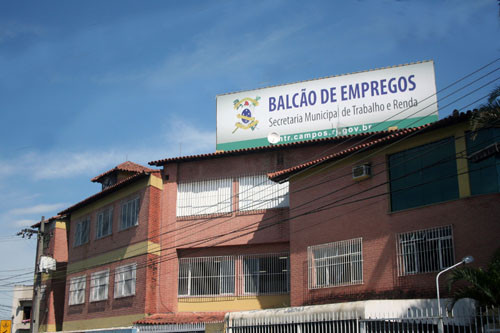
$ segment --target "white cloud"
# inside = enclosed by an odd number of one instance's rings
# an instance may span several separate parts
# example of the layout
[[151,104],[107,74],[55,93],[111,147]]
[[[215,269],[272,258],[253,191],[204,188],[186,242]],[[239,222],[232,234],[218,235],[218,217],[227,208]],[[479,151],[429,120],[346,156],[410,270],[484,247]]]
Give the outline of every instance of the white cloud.
[[29,227],[34,224],[40,221],[32,219],[22,219],[20,220],[16,220],[14,223],[15,226],[18,227]]
[[7,212],[8,215],[12,215],[16,216],[21,215],[27,215],[40,214],[52,212],[59,210],[68,206],[68,204],[66,203],[56,203],[54,204],[39,204],[27,207],[18,208],[12,209]]
[[[181,145],[181,155],[190,155],[205,152],[211,152],[215,150],[215,132],[201,129],[179,119],[173,119],[166,123],[163,129],[166,135],[153,146],[119,147],[104,149],[89,149],[77,152],[61,150],[48,151],[44,152],[38,151],[32,151],[7,161],[0,160],[0,177],[17,174],[30,176],[33,180],[46,180],[86,176],[93,177],[125,161],[125,159],[145,165],[150,161],[179,155],[179,145]],[[38,209],[43,209],[42,204]],[[16,213],[22,210],[15,210]]]

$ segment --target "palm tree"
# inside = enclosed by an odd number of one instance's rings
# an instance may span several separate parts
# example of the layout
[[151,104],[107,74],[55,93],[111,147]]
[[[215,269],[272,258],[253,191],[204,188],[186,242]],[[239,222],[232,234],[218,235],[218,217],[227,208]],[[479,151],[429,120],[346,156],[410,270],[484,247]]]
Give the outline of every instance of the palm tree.
[[[486,104],[481,105],[477,111],[473,115],[471,119],[471,128],[475,135],[481,129],[500,125],[500,85],[491,92],[489,96]],[[476,135],[473,136],[474,139]]]
[[451,304],[451,309],[457,301],[462,298],[471,298],[477,301],[480,306],[493,306],[497,307],[500,306],[500,249],[497,249],[494,254],[492,259],[485,271],[481,268],[461,267],[453,271],[449,280],[449,289],[458,284],[462,285],[456,289],[454,293],[454,298]]

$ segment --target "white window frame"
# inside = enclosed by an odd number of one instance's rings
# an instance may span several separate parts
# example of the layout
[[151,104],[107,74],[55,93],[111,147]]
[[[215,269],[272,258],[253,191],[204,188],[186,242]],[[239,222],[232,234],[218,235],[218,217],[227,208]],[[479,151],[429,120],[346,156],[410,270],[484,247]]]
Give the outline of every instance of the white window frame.
[[86,275],[81,275],[83,276],[74,277],[70,279],[69,292],[69,296],[68,305],[76,305],[83,304],[85,303],[86,285]]
[[[179,259],[178,297],[213,297],[229,295],[235,295],[235,291],[236,287],[235,282],[235,256],[220,256],[216,257],[183,258]],[[210,270],[210,264],[218,265],[218,272],[215,272],[216,275],[202,276],[196,276],[196,270],[203,271]],[[210,285],[211,280],[217,281],[217,285]],[[203,293],[197,292],[195,288],[204,289]],[[184,272],[182,268],[183,264],[186,269],[186,276],[183,276]],[[185,293],[181,293],[181,284],[185,289]],[[207,264],[207,268],[202,266]]]
[[363,284],[363,251],[362,238],[357,238],[346,240],[312,246],[308,246],[308,259],[309,273],[308,275],[309,289],[313,289],[335,287],[360,284]]
[[[398,270],[398,275],[401,276],[430,273],[442,270],[454,264],[455,264],[453,234],[453,229],[451,225],[446,226],[424,229],[401,233],[397,234],[396,240],[397,244]],[[436,261],[434,264],[430,263],[431,258]]]
[[136,197],[126,201],[121,204],[120,225],[120,230],[124,230],[138,225],[139,220],[140,204],[140,197]]
[[[104,300],[108,299],[109,285],[109,269],[101,271],[92,273],[90,283],[90,302],[95,302]],[[99,294],[102,289],[101,295]]]
[[86,217],[86,218],[80,221],[76,224],[76,227],[74,235],[75,236],[74,241],[74,247],[80,246],[85,244],[89,242],[90,234],[90,217]]
[[242,211],[263,210],[268,209],[288,207],[289,205],[289,183],[285,182],[280,184],[269,180],[267,174],[259,174],[253,175],[239,177],[239,210]]
[[224,214],[232,212],[232,204],[233,178],[220,178],[193,182],[177,183],[177,192],[176,213],[177,217],[197,216],[202,215]]
[[[272,254],[244,255],[239,257],[242,267],[242,278],[240,278],[241,284],[240,289],[243,295],[255,295],[278,294],[285,294],[289,293],[290,289],[289,260],[289,253],[276,253]],[[261,260],[270,260],[272,265],[273,265],[277,268],[274,272],[270,272],[262,270]],[[282,266],[284,266],[281,272],[276,271]],[[271,289],[266,291],[265,289]],[[282,281],[280,282],[280,277]]]
[[[112,234],[113,224],[113,207],[109,207],[97,213],[96,224],[96,239],[99,239],[107,236]],[[105,230],[104,227],[106,217],[108,220],[108,228],[109,229]]]
[[[117,267],[115,271],[114,292],[114,298],[119,298],[131,296],[135,295],[136,291],[136,277],[137,263],[129,264],[123,266]],[[128,282],[130,285],[128,288],[129,292],[125,287]],[[127,274],[131,274],[128,277]]]

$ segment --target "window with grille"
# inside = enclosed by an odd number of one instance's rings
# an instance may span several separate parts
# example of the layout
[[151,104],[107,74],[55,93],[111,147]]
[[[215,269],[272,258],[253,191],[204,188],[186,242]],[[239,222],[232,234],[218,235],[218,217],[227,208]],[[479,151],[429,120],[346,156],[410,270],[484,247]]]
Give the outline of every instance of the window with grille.
[[116,268],[115,273],[114,298],[125,297],[135,295],[136,283],[136,264],[130,264],[132,265],[121,266]]
[[308,247],[309,285],[310,289],[360,284],[363,282],[363,267],[362,244],[362,238],[353,239]]
[[456,199],[459,197],[455,146],[455,141],[453,137],[452,137],[417,147],[391,155],[388,157],[391,198],[391,210],[396,211],[448,200]]
[[120,228],[122,230],[129,228],[138,224],[139,211],[140,205],[140,198],[136,198],[123,203],[121,207],[121,211]]
[[74,246],[78,246],[87,243],[89,240],[90,218],[86,218],[86,219],[81,221],[77,223],[75,233]]
[[111,234],[112,232],[112,208],[109,208],[102,211],[97,214],[96,238],[98,239],[106,236]]
[[69,305],[73,305],[82,304],[85,302],[86,277],[85,275],[83,276],[75,277],[70,279],[69,294]]
[[275,254],[277,255],[255,256],[242,256],[243,271],[242,288],[243,294],[272,294],[289,293],[289,254]]
[[257,175],[241,177],[239,179],[239,210],[243,211],[269,209],[274,208],[289,207],[289,186],[288,181],[282,184],[276,183],[268,179],[267,175],[263,174],[261,175]]
[[183,258],[179,260],[179,273],[178,296],[207,296],[230,295],[235,294],[235,262],[234,257],[225,256],[222,257]]
[[104,271],[96,272],[91,274],[90,289],[90,302],[97,301],[106,300],[108,297],[109,273],[109,269]]
[[228,178],[229,179],[218,179],[184,183],[179,183],[177,190],[177,217],[227,213],[232,212],[232,179]]
[[400,276],[439,271],[454,264],[454,252],[452,232],[451,226],[445,226],[436,228],[403,233],[397,235],[398,257],[398,272]]

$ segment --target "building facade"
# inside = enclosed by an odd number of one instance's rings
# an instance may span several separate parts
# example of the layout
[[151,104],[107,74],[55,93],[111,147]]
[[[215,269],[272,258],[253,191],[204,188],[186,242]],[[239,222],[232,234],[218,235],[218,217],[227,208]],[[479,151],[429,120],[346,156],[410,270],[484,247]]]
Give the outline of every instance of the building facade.
[[431,299],[435,297],[435,277],[437,272],[459,261],[464,255],[473,255],[478,266],[486,265],[498,244],[500,157],[490,146],[499,142],[500,128],[482,130],[474,140],[467,125],[471,114],[457,114],[440,121],[412,129],[379,132],[227,152],[171,158],[150,162],[158,171],[127,162],[92,179],[102,185],[102,191],[61,212],[67,221],[67,261],[62,330],[89,330],[111,328],[129,330],[132,326],[173,325],[201,330],[221,330],[221,322],[227,312],[267,309],[367,300]]

